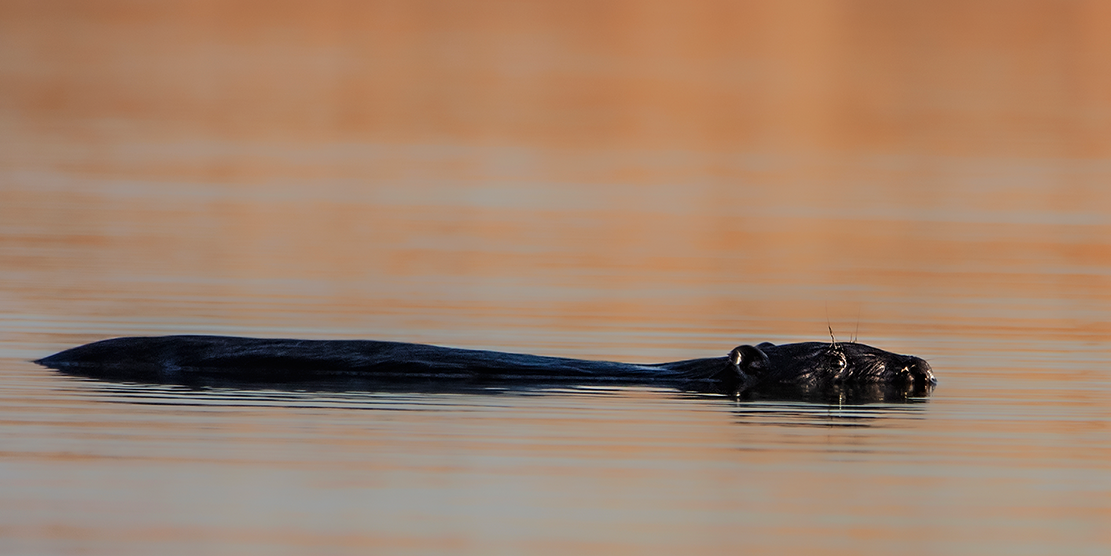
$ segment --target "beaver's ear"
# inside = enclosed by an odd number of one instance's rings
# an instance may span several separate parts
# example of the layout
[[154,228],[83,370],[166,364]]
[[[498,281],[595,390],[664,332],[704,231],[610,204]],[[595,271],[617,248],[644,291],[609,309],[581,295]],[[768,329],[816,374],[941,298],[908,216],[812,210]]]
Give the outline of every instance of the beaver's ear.
[[758,348],[748,345],[743,345],[735,348],[730,352],[729,357],[730,362],[742,376],[762,377],[770,367],[770,362],[766,354]]

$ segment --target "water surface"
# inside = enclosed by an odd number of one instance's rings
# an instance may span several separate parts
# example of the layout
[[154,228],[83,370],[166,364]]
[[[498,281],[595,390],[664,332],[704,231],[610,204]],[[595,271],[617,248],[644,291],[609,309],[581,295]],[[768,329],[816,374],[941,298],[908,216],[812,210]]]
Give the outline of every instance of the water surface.
[[[1026,3],[998,11],[983,3],[931,3],[929,9],[856,3],[700,4],[687,8],[657,2],[541,8],[485,2],[429,6],[335,2],[306,6],[67,4],[0,4],[0,384],[0,552],[15,554],[443,554],[718,554],[722,552],[856,554],[1106,554],[1111,547],[1111,219],[1107,11],[1100,2]],[[58,374],[28,361],[87,341],[132,334],[206,333],[309,338],[366,338],[646,363],[723,355],[740,343],[822,340],[829,326],[837,336],[928,359],[940,381],[932,396],[896,404],[844,405],[743,401],[650,388],[502,389],[408,392],[205,389],[97,381]]]

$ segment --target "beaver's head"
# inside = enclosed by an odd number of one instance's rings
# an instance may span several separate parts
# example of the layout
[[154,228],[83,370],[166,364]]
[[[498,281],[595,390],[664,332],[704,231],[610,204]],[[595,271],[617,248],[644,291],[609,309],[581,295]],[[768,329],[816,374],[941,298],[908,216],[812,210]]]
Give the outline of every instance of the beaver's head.
[[792,388],[814,393],[876,384],[890,386],[909,393],[928,393],[936,382],[929,364],[923,359],[913,356],[896,354],[856,342],[806,342],[778,345],[763,343],[756,346],[745,345],[735,348],[730,354],[730,362],[742,377],[746,389]]

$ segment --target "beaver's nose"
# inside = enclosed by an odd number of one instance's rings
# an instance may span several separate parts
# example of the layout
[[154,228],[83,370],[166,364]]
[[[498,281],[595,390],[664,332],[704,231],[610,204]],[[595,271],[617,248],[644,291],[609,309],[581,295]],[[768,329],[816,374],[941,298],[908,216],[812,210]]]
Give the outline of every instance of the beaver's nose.
[[926,380],[932,385],[936,385],[938,381],[937,380],[935,376],[933,375],[931,370],[926,370],[925,375]]
[[915,379],[931,385],[936,385],[937,381],[928,362],[922,359],[915,357],[913,357],[908,367],[911,372],[911,374]]

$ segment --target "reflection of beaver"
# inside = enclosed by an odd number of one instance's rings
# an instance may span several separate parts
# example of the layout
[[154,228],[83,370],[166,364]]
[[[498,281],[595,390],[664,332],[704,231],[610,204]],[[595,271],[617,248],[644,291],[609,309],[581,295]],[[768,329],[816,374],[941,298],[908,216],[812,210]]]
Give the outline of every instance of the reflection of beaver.
[[868,392],[869,398],[886,399],[894,395],[927,395],[936,381],[927,362],[917,357],[895,354],[854,342],[741,345],[722,357],[643,365],[450,348],[408,343],[352,340],[315,340],[261,339],[215,336],[166,336],[109,339],[73,348],[37,361],[41,365],[85,376],[146,382],[200,384],[219,382],[270,384],[306,381],[359,379],[383,384],[456,381],[501,382],[524,384],[631,384],[669,386],[689,390],[751,395],[805,398]]

